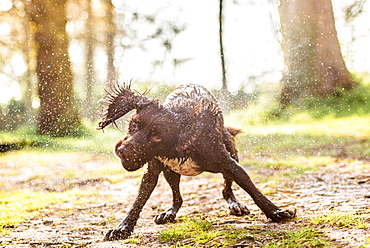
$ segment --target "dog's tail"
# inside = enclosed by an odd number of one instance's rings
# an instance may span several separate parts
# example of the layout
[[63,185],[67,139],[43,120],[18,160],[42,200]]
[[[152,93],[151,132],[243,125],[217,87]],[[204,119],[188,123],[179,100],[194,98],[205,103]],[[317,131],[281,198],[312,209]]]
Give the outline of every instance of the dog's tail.
[[235,137],[240,134],[244,132],[240,129],[231,127],[226,127],[226,128],[230,134],[234,137]]

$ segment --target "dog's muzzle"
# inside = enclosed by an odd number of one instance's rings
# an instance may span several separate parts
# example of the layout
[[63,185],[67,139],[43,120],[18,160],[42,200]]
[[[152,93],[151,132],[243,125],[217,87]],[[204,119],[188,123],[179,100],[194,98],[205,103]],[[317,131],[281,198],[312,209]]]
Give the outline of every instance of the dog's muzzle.
[[133,171],[137,170],[142,167],[144,163],[140,157],[137,152],[131,144],[122,144],[122,142],[119,146],[118,144],[115,150],[115,153],[118,158],[120,158],[122,166],[128,171]]

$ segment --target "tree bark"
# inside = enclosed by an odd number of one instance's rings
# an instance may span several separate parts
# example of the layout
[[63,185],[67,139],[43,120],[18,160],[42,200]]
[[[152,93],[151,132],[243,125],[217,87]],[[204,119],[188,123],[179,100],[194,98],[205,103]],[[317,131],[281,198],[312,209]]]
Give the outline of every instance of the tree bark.
[[344,62],[341,52],[336,32],[331,0],[280,0],[279,10],[282,38],[282,49],[284,53],[284,60],[286,68],[281,81],[283,86],[281,94],[281,102],[285,104],[299,102],[303,99],[313,96],[324,96],[332,94],[338,94],[338,90],[349,89],[354,88],[354,82]]
[[114,64],[114,60],[115,48],[114,41],[117,29],[114,20],[114,6],[112,2],[112,0],[106,0],[106,18],[107,22],[106,41],[107,39],[106,50],[108,59],[107,64],[107,81],[108,85],[112,84],[113,83],[117,80],[117,73],[116,68]]
[[96,117],[94,113],[93,106],[93,89],[95,80],[94,73],[94,49],[95,45],[94,38],[94,19],[92,11],[92,4],[93,4],[91,0],[87,0],[87,8],[86,31],[86,79],[85,86],[86,90],[85,103],[84,116],[92,121]]
[[228,95],[227,81],[226,74],[226,68],[224,54],[223,35],[223,0],[219,0],[219,38],[220,54],[222,73],[222,87],[221,89],[223,93],[224,94]]
[[72,134],[80,124],[80,121],[75,101],[73,89],[73,78],[68,51],[69,47],[69,40],[65,29],[67,21],[66,14],[66,0],[32,0],[31,19],[35,25],[35,31],[34,36],[36,44],[37,58],[38,94],[40,98],[40,108],[37,131],[40,134],[47,134],[55,136],[64,136]]

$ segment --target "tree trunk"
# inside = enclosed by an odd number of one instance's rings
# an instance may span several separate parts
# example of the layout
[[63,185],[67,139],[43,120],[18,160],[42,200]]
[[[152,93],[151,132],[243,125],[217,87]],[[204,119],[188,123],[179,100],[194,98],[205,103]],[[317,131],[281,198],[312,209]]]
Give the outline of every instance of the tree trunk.
[[331,94],[338,94],[338,89],[350,89],[354,87],[354,82],[343,60],[336,32],[332,7],[331,0],[281,0],[279,7],[280,20],[282,37],[283,37],[282,48],[284,55],[284,60],[286,68],[282,80],[283,89],[281,95],[281,102],[285,104],[299,102],[303,99],[313,96],[325,96]]
[[219,25],[219,45],[220,57],[222,73],[222,87],[220,91],[219,101],[224,112],[225,113],[229,112],[230,108],[229,100],[230,96],[228,89],[227,77],[225,59],[224,53],[223,34],[223,26],[224,22],[223,17],[224,2],[223,0],[219,0],[219,13],[218,17]]
[[[32,108],[32,100],[34,92],[33,88],[33,76],[35,76],[35,70],[31,64],[34,57],[32,53],[33,43],[33,37],[31,31],[31,24],[27,15],[22,20],[24,31],[26,35],[26,39],[22,47],[22,50],[27,67],[28,67],[26,72],[22,81],[24,82],[25,86],[24,85],[25,90],[23,95],[25,100],[25,114],[28,118],[25,122],[35,124],[35,114]],[[28,10],[26,8],[26,13]]]
[[40,99],[40,108],[37,131],[40,134],[47,134],[55,136],[64,136],[72,134],[80,124],[80,121],[73,92],[73,77],[68,52],[69,42],[65,28],[67,23],[66,14],[66,0],[32,0],[31,19],[35,25],[35,30],[34,37],[36,42],[37,52],[37,64],[38,92]]
[[92,121],[95,117],[92,101],[93,101],[93,97],[94,75],[94,38],[93,18],[92,7],[92,0],[87,0],[87,14],[88,16],[86,20],[86,80],[85,85],[86,89],[85,104],[84,116]]
[[117,31],[116,25],[114,21],[114,5],[112,4],[112,0],[106,0],[106,16],[107,24],[106,38],[107,42],[106,47],[106,51],[108,59],[107,64],[107,81],[108,85],[114,83],[117,79],[117,73],[116,68],[114,64],[114,55],[115,51],[114,40],[116,33],[116,29]]
[[219,36],[220,54],[221,63],[222,73],[222,87],[221,89],[222,93],[228,95],[227,81],[226,74],[226,70],[224,54],[223,37],[223,0],[219,0]]

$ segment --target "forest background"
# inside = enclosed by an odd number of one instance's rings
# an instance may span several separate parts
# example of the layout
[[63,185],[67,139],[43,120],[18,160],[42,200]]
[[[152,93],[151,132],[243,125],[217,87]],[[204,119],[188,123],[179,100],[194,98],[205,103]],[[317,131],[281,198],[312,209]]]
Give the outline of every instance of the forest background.
[[[244,108],[263,91],[273,92],[271,99],[281,98],[279,103],[292,102],[292,98],[328,97],[339,90],[355,88],[355,82],[368,77],[369,67],[367,43],[369,38],[369,25],[367,21],[369,5],[366,1],[334,1],[334,13],[330,1],[325,1],[315,6],[315,1],[294,3],[289,1],[237,2],[220,1],[216,4],[211,2],[176,4],[164,1],[149,5],[142,1],[123,2],[105,1],[6,1],[1,2],[1,85],[3,89],[0,96],[3,115],[0,128],[10,130],[24,123],[38,123],[37,132],[60,136],[73,134],[81,122],[81,118],[96,119],[98,110],[97,102],[111,82],[133,80],[137,89],[142,92],[149,89],[153,95],[163,95],[177,85],[185,83],[198,83],[219,92],[222,101],[235,108]],[[320,74],[332,75],[324,78]],[[231,99],[237,100],[239,104],[233,103]]]

